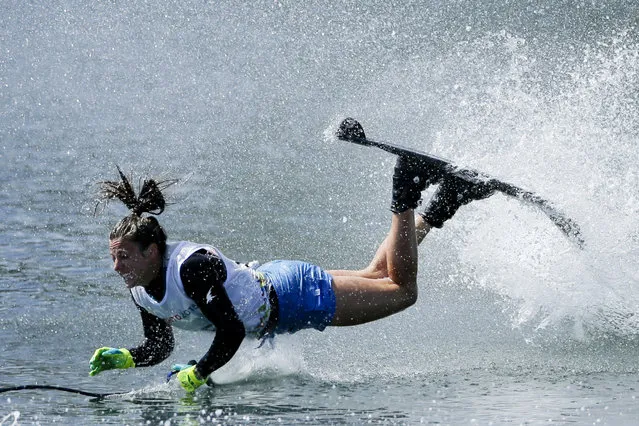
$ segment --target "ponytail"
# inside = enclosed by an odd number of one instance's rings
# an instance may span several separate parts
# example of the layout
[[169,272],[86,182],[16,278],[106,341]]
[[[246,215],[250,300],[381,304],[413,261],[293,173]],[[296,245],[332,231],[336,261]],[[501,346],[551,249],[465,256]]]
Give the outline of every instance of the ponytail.
[[121,181],[106,181],[100,182],[100,199],[108,202],[113,199],[119,199],[132,213],[118,222],[110,233],[109,239],[126,239],[138,243],[142,251],[152,243],[156,243],[162,254],[165,250],[167,237],[165,231],[154,216],[143,216],[144,212],[153,215],[159,215],[164,211],[166,204],[162,191],[178,181],[170,180],[157,182],[152,179],[144,179],[138,194],[136,195],[134,188],[119,167],[117,168]]

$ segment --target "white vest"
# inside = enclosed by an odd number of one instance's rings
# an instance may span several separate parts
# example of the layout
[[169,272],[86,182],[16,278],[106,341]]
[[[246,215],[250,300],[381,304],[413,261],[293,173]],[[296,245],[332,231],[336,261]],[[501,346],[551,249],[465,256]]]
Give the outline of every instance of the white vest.
[[204,249],[215,254],[223,261],[226,268],[227,278],[223,285],[238,317],[242,322],[247,334],[258,335],[266,324],[270,314],[270,307],[267,282],[262,274],[246,266],[233,261],[225,256],[218,250],[211,246],[182,241],[167,245],[164,263],[166,270],[166,286],[164,298],[158,302],[150,296],[142,286],[132,287],[131,293],[136,303],[153,315],[166,320],[172,325],[182,329],[193,330],[215,330],[214,326],[203,314],[195,302],[186,295],[180,275],[180,269],[185,260],[197,251]]

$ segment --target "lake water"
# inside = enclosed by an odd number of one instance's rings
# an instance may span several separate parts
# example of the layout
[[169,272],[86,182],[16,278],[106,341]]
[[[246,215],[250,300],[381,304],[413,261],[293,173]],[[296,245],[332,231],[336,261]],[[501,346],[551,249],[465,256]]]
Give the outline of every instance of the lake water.
[[[229,1],[137,2],[3,1],[0,24],[0,388],[26,384],[57,385],[101,393],[124,392],[101,400],[58,391],[30,390],[0,394],[0,424],[419,424],[639,424],[639,363],[639,40],[635,29],[638,7],[630,2],[388,2],[274,1],[241,4]],[[111,270],[107,234],[126,211],[114,202],[95,217],[96,181],[116,178],[116,164],[132,175],[182,179],[168,194],[171,204],[160,218],[170,237],[211,243],[236,260],[304,259],[328,269],[365,267],[388,229],[392,155],[335,141],[331,134],[346,115],[359,119],[370,137],[418,148],[494,175],[545,196],[581,225],[587,248],[578,250],[538,211],[499,195],[463,208],[443,229],[434,231],[420,247],[419,300],[415,306],[390,318],[362,326],[277,337],[273,346],[247,341],[232,362],[213,375],[218,385],[188,397],[175,382],[163,383],[170,364],[199,358],[211,344],[211,334],[176,332],[177,346],[170,358],[158,366],[88,376],[88,359],[98,346],[133,347],[143,339],[140,319],[120,278]]]

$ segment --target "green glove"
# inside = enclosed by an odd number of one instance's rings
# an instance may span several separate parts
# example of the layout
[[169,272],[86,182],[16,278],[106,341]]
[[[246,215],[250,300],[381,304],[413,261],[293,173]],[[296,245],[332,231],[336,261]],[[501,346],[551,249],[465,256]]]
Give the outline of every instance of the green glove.
[[121,349],[107,347],[103,347],[96,350],[90,361],[90,366],[91,370],[89,375],[93,376],[105,370],[116,369],[124,369],[134,367],[136,367],[131,354],[126,348],[119,348]]
[[207,383],[207,378],[200,378],[195,369],[195,365],[191,366],[177,365],[172,366],[172,370],[177,370],[177,377],[182,387],[188,392],[193,392],[199,387]]

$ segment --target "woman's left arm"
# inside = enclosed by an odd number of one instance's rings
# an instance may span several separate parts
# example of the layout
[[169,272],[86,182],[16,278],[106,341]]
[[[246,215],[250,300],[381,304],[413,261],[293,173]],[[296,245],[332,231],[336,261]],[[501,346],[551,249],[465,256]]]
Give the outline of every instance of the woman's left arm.
[[202,312],[213,324],[216,329],[215,337],[208,351],[197,363],[195,369],[200,378],[205,378],[213,372],[227,363],[236,353],[246,335],[246,331],[233,306],[224,287],[227,275],[224,263],[220,258],[209,252],[197,252],[189,257],[182,265],[180,273],[186,294],[195,301]]

